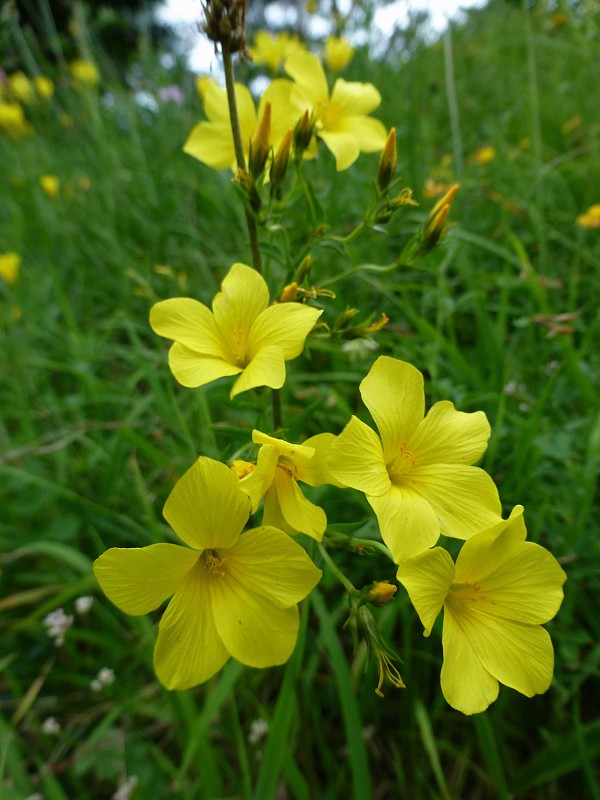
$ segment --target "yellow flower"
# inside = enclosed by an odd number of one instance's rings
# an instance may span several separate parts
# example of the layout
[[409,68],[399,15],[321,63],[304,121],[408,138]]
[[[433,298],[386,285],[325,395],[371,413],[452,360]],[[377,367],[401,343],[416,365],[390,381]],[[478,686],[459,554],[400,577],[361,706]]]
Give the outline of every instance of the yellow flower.
[[254,442],[261,445],[255,469],[240,480],[240,488],[250,496],[253,513],[265,497],[263,524],[276,527],[289,533],[305,533],[318,541],[322,539],[327,523],[326,516],[323,510],[309,501],[302,493],[296,481],[302,481],[312,486],[319,486],[333,481],[326,466],[327,452],[335,438],[333,434],[325,433],[312,437],[299,446],[254,430],[252,438]]
[[577,217],[576,222],[578,226],[588,229],[593,229],[600,230],[600,204],[594,204],[585,212]]
[[465,539],[501,520],[501,510],[497,490],[492,480],[482,469],[471,466],[485,451],[491,428],[483,412],[458,412],[450,401],[437,402],[424,418],[424,387],[422,374],[410,364],[381,355],[360,385],[361,396],[377,425],[381,437],[354,415],[334,443],[329,463],[332,474],[342,484],[364,492],[378,519],[382,537],[398,563],[434,545],[440,534]]
[[274,35],[267,31],[261,30],[256,33],[254,46],[249,48],[254,63],[259,64],[265,64],[272,72],[276,72],[289,55],[294,51],[304,49],[303,45],[297,36],[291,35],[285,32]]
[[51,99],[54,93],[54,83],[49,77],[38,75],[34,77],[34,84],[36,92],[42,99],[47,100]]
[[473,156],[475,162],[480,166],[484,166],[490,163],[495,159],[496,155],[496,149],[492,146],[488,145],[479,148],[476,150]]
[[18,279],[21,261],[21,256],[14,252],[8,252],[6,253],[0,253],[0,276],[8,285],[14,285]]
[[[208,119],[197,124],[193,129],[183,147],[183,151],[214,169],[232,168],[236,172],[237,166],[230,122],[226,90],[210,78],[200,78],[197,83],[199,92],[203,100],[205,114]],[[263,115],[265,106],[268,100],[272,106],[271,146],[276,150],[289,129],[295,122],[294,112],[288,101],[292,84],[283,78],[272,82],[261,98],[257,114],[254,101],[247,87],[236,82],[235,91],[246,164],[248,159],[250,145],[258,126],[258,121]]]
[[40,176],[39,184],[47,196],[53,199],[57,198],[60,193],[60,182],[58,176],[51,174],[47,174]]
[[240,491],[234,474],[223,464],[201,456],[178,482],[167,500],[163,511],[165,518],[187,547],[164,543],[138,548],[110,548],[94,562],[94,573],[107,597],[124,612],[136,616],[151,612],[173,596],[160,621],[154,655],[154,666],[158,678],[167,689],[186,689],[208,680],[232,657],[249,666],[261,668],[281,664],[288,660],[296,643],[299,621],[297,604],[317,585],[321,575],[302,548],[283,532],[267,526],[242,532],[250,511],[249,499]]
[[78,58],[69,63],[69,70],[73,78],[76,85],[81,86],[94,86],[98,84],[100,79],[99,71],[94,63],[85,59]]
[[295,52],[286,60],[285,71],[296,81],[289,98],[299,111],[298,117],[307,109],[314,115],[315,131],[334,155],[337,171],[346,169],[357,159],[360,152],[374,152],[382,150],[386,143],[387,131],[381,122],[368,116],[381,103],[381,96],[375,87],[370,83],[348,82],[338,77],[330,95],[323,67],[315,55],[307,52]]
[[351,60],[356,49],[345,39],[340,37],[330,36],[326,39],[325,52],[325,61],[330,70],[334,72],[338,72],[345,68]]
[[562,586],[567,576],[552,555],[538,544],[527,542],[522,506],[515,506],[510,517],[469,539],[463,546],[455,565],[447,551],[437,547],[408,560],[398,569],[398,579],[407,590],[428,636],[440,611],[444,606],[443,641],[444,659],[441,674],[442,690],[448,704],[466,714],[475,714],[485,710],[498,696],[500,682],[529,697],[546,691],[550,685],[553,669],[553,649],[549,634],[540,626],[554,617],[563,599]]
[[269,294],[267,284],[257,272],[244,264],[237,263],[232,266],[212,304],[212,312],[202,303],[190,298],[173,298],[155,304],[150,313],[150,323],[155,333],[175,341],[169,353],[169,365],[176,379],[185,386],[195,388],[225,376],[239,375],[232,388],[230,397],[259,386],[279,388],[284,384],[286,376],[285,361],[296,358],[302,351],[306,338],[323,311],[296,303],[269,305]]
[[31,82],[27,76],[22,72],[19,71],[10,75],[8,78],[8,86],[10,94],[18,101],[22,103],[30,103],[34,98],[34,90]]
[[31,124],[26,118],[22,106],[17,103],[9,102],[0,102],[0,128],[4,130],[6,134],[14,138],[19,138],[31,132],[33,128]]

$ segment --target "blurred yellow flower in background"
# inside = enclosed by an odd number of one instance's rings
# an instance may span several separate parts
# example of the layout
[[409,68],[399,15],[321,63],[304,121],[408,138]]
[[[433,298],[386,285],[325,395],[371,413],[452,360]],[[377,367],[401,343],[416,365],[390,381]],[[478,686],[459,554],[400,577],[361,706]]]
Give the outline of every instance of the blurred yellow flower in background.
[[41,75],[36,75],[33,80],[36,92],[38,96],[45,100],[51,99],[54,93],[54,84],[51,78]]
[[473,159],[479,166],[484,166],[492,162],[496,157],[496,150],[492,145],[487,145],[481,147],[477,149],[473,155]]
[[39,177],[39,183],[42,189],[47,196],[53,199],[57,198],[60,193],[60,180],[55,174],[45,174]]
[[98,84],[100,79],[99,71],[94,63],[85,59],[79,58],[70,62],[69,66],[69,70],[73,78],[76,85],[83,86],[94,86]]
[[10,95],[21,103],[30,103],[34,98],[34,88],[30,80],[23,72],[19,71],[10,75],[8,78],[8,87]]
[[0,128],[9,136],[13,138],[20,138],[33,131],[33,127],[26,117],[22,106],[14,102],[0,102]]
[[255,34],[254,45],[249,48],[250,53],[254,63],[266,65],[272,72],[276,72],[281,66],[292,52],[299,49],[304,49],[304,46],[297,36],[284,32],[273,34],[262,29]]
[[583,228],[600,230],[600,204],[594,204],[588,208],[588,210],[577,217],[576,220],[576,224]]
[[8,252],[6,253],[0,253],[0,276],[8,285],[14,285],[18,279],[21,262],[21,256],[15,252]]
[[326,41],[325,48],[325,62],[331,71],[338,72],[345,68],[352,59],[356,49],[345,39],[341,37],[329,36]]

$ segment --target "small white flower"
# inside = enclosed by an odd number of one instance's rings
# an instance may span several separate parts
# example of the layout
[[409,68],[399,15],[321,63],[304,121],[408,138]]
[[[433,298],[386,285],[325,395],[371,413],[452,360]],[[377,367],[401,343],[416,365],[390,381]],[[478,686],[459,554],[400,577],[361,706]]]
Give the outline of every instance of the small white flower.
[[42,731],[47,734],[52,735],[58,734],[61,729],[60,723],[56,719],[55,717],[51,716],[43,720],[42,727]]
[[74,619],[73,615],[67,615],[61,607],[48,614],[43,620],[43,624],[47,627],[47,633],[54,641],[55,646],[59,647],[63,644],[66,631],[70,628],[73,623]]
[[115,674],[113,670],[104,666],[99,672],[96,678],[91,681],[90,686],[93,691],[98,692],[104,687],[112,684],[115,680]]
[[75,610],[77,614],[83,614],[87,613],[90,609],[95,599],[91,596],[82,596],[75,599]]
[[132,775],[123,782],[112,796],[112,800],[129,800],[131,794],[137,785],[139,781],[136,775]]
[[259,718],[252,721],[250,728],[250,731],[247,737],[250,744],[256,744],[268,734],[268,724],[263,718]]

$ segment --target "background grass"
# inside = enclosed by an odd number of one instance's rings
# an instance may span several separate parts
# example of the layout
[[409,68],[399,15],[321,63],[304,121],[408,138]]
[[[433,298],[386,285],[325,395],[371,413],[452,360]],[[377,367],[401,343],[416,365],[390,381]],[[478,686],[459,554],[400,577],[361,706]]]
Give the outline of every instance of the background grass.
[[[103,75],[101,90],[75,91],[62,73],[52,102],[28,109],[36,132],[21,141],[0,137],[0,250],[23,254],[20,280],[0,287],[0,490],[2,494],[0,628],[0,796],[16,800],[39,792],[45,800],[110,797],[127,776],[138,776],[134,799],[308,798],[599,798],[600,735],[598,680],[600,650],[597,479],[600,448],[599,377],[600,233],[577,228],[574,218],[599,199],[600,155],[598,14],[592,9],[557,26],[547,6],[530,11],[496,2],[430,45],[413,29],[409,49],[376,63],[359,51],[344,77],[374,82],[383,95],[380,117],[398,130],[399,171],[422,205],[346,247],[315,246],[312,280],[322,286],[361,263],[391,263],[433,202],[422,197],[427,177],[462,181],[447,239],[419,268],[381,275],[365,268],[333,284],[338,299],[323,301],[328,324],[347,306],[390,316],[390,325],[377,336],[379,351],[408,360],[426,373],[430,402],[450,398],[463,410],[485,409],[494,432],[484,465],[497,482],[505,508],[525,504],[530,538],[551,549],[568,573],[565,603],[549,627],[556,649],[555,683],[546,695],[529,700],[505,688],[489,712],[469,719],[448,708],[439,691],[440,636],[426,640],[404,593],[379,612],[381,628],[402,656],[407,689],[374,696],[375,675],[361,650],[353,657],[345,623],[346,600],[328,576],[302,609],[302,635],[291,661],[283,668],[256,672],[232,662],[205,687],[172,694],[160,688],[150,668],[156,619],[124,617],[98,592],[89,568],[107,546],[140,546],[173,537],[160,512],[173,483],[200,453],[226,460],[247,442],[252,426],[269,428],[267,394],[230,404],[223,384],[191,392],[176,384],[166,366],[166,344],[151,333],[146,316],[155,300],[187,293],[209,302],[231,262],[249,259],[241,210],[228,173],[215,173],[181,153],[181,145],[202,111],[191,80],[179,64],[169,70],[144,46],[129,86],[119,85],[105,56],[94,50]],[[289,366],[284,398],[289,439],[340,428],[360,406],[358,384],[377,354],[364,350],[349,352],[321,337],[312,342],[308,355]],[[365,156],[347,173],[337,174],[326,151],[308,169],[321,207],[335,230],[345,233],[360,220],[378,157]],[[56,607],[73,614],[74,599],[87,593],[97,598],[87,615],[78,615],[61,648],[54,647],[41,620]],[[374,523],[359,495],[317,490],[331,521]],[[389,564],[376,554],[357,561],[343,550],[334,555],[358,583],[395,578]],[[182,87],[186,103],[145,108],[134,97],[174,82]],[[285,280],[277,233],[264,238],[270,284],[275,293]],[[291,257],[300,261],[306,211],[300,203],[291,210]],[[61,195],[51,200],[37,183],[46,172],[60,177]],[[116,681],[97,693],[89,685],[103,666],[115,670]],[[478,165],[474,153],[486,144],[497,152],[490,164]],[[51,715],[61,723],[60,734],[45,734],[41,723]],[[255,720],[266,720],[270,733],[255,740]]]

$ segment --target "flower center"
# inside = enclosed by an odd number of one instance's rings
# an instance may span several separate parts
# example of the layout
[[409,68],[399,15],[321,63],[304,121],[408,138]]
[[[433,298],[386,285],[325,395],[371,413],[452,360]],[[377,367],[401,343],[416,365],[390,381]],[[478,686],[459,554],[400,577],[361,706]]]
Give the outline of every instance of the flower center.
[[280,456],[278,462],[278,467],[282,469],[294,478],[298,477],[297,476],[297,467],[292,460],[285,456]]
[[231,343],[235,364],[241,367],[247,366],[248,360],[246,349],[246,331],[242,328],[235,328],[231,330]]
[[202,554],[201,559],[205,570],[216,577],[222,578],[225,577],[226,573],[224,566],[226,558],[221,558],[216,550],[212,549],[207,549]]
[[320,130],[332,130],[343,115],[341,107],[337,104],[329,100],[318,102],[315,107],[315,115],[317,122],[317,128]]
[[475,603],[489,600],[489,596],[481,591],[481,586],[477,583],[461,582],[463,583],[455,583],[451,584],[446,600],[448,604],[456,609],[469,607]]
[[396,485],[401,485],[402,481],[402,477],[416,466],[416,461],[411,450],[409,450],[407,443],[403,440],[399,452],[393,460],[386,466],[391,482]]

